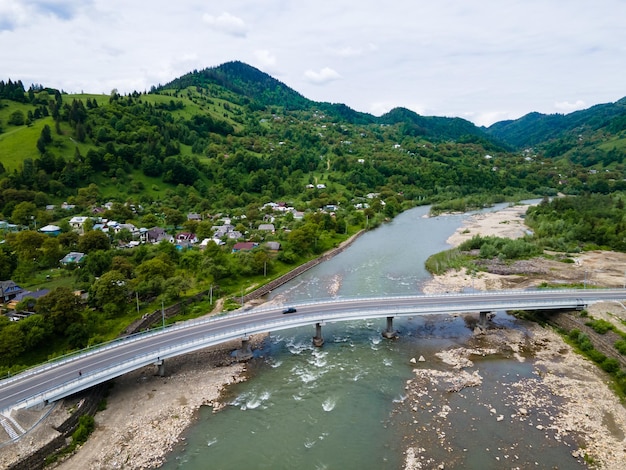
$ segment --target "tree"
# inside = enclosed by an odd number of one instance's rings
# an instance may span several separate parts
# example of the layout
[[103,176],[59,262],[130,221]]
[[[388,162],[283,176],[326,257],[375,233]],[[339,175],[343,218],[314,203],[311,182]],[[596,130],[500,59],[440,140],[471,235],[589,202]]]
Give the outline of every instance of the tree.
[[37,213],[37,209],[34,203],[28,201],[24,201],[17,204],[13,210],[12,215],[12,219],[14,223],[27,226],[33,221]]
[[0,331],[0,361],[6,365],[11,364],[15,358],[17,358],[25,349],[25,340],[23,332],[20,329],[19,325],[15,323],[10,323],[2,328]]
[[37,313],[42,314],[55,332],[59,334],[64,334],[66,330],[71,324],[82,321],[81,312],[83,308],[79,299],[69,287],[58,287],[43,297],[39,298],[36,305]]
[[25,347],[28,349],[33,349],[38,347],[44,343],[50,337],[52,332],[48,325],[46,325],[45,318],[41,315],[35,314],[37,315],[32,315],[20,321],[19,324],[20,328],[24,335],[25,341]]
[[80,252],[89,253],[98,250],[108,250],[110,247],[110,241],[108,236],[103,232],[99,230],[93,230],[88,232],[81,236],[78,242],[78,248]]
[[124,313],[128,304],[128,283],[124,275],[120,271],[111,270],[102,275],[92,286],[89,292],[89,301],[91,305],[114,316]]
[[20,110],[16,110],[9,116],[8,123],[9,124],[17,126],[20,126],[25,124],[26,120],[24,113]]
[[47,236],[41,233],[30,230],[26,230],[20,232],[7,234],[6,240],[15,251],[20,261],[37,259],[40,254],[39,250],[47,238]]
[[68,231],[70,232],[65,232],[58,235],[57,239],[61,245],[66,249],[73,251],[77,249],[79,238],[79,234],[73,231]]
[[63,256],[63,255],[59,241],[53,237],[47,237],[43,242],[41,248],[41,255],[40,260],[43,266],[51,268],[58,266],[59,261]]
[[164,212],[167,224],[171,225],[175,227],[180,225],[185,221],[185,217],[179,210],[175,209],[168,208],[164,208],[163,212]]
[[136,276],[140,279],[146,279],[157,278],[166,279],[172,276],[174,268],[171,262],[162,256],[158,256],[142,263],[135,269]]

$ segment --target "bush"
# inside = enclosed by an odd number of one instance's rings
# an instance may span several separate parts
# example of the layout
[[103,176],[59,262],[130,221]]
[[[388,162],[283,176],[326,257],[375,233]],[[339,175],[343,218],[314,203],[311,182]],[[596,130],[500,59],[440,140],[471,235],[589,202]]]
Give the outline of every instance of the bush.
[[606,358],[605,360],[600,363],[600,367],[605,371],[608,373],[613,374],[619,370],[620,366],[619,362],[615,359],[611,358]]
[[619,340],[614,343],[614,346],[619,353],[623,355],[626,355],[626,340]]
[[605,362],[609,360],[604,354],[597,350],[592,348],[593,349],[585,350],[585,351],[587,355],[590,359],[596,363],[601,365],[602,366]]
[[593,320],[586,323],[587,326],[589,326],[595,331],[600,334],[604,334],[609,331],[613,329],[613,325],[609,322],[605,320],[601,319],[597,320]]
[[87,441],[88,438],[95,428],[95,421],[92,415],[84,415],[80,417],[78,427],[72,435],[72,445],[80,445]]
[[586,334],[580,332],[574,340],[578,346],[580,350],[586,352],[590,351],[594,349],[593,345],[590,339]]

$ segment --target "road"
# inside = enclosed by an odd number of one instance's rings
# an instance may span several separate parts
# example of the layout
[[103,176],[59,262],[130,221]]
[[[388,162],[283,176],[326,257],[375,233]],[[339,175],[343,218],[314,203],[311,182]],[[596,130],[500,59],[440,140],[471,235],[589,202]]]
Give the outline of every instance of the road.
[[626,289],[580,289],[576,290],[504,291],[469,294],[451,294],[420,296],[338,299],[295,305],[297,312],[286,315],[282,313],[284,307],[259,308],[173,325],[167,328],[124,338],[34,368],[0,382],[0,413],[7,414],[13,408],[23,408],[59,399],[139,368],[172,357],[249,335],[327,322],[346,321],[367,318],[521,309],[576,308],[600,301],[620,301],[626,298]]

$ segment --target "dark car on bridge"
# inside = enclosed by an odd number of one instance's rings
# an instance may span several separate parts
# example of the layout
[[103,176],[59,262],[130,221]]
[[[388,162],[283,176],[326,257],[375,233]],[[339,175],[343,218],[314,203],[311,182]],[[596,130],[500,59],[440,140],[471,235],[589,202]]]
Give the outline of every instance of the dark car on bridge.
[[295,313],[297,312],[296,308],[292,307],[290,307],[286,309],[281,313],[286,314]]

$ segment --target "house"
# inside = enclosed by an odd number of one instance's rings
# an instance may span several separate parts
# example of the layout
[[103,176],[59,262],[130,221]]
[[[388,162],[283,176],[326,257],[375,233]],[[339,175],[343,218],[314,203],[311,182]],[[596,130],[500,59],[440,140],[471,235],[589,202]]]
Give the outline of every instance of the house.
[[154,227],[146,231],[145,238],[146,242],[155,244],[160,242],[164,240],[172,242],[174,238],[168,234],[167,234],[166,230],[160,227]]
[[5,281],[0,281],[0,301],[7,302],[13,299],[18,295],[25,291],[12,280],[7,280]]
[[226,236],[228,239],[232,239],[236,240],[242,238],[243,238],[243,234],[241,232],[234,230],[227,233],[226,232]]
[[79,264],[85,258],[86,254],[81,252],[69,252],[65,257],[60,260],[60,263],[65,266],[72,264]]
[[279,251],[281,247],[281,245],[279,242],[273,241],[268,241],[270,242],[266,242],[265,245],[269,251]]
[[241,251],[250,251],[259,246],[259,244],[255,242],[237,242],[233,247],[232,251],[233,253]]
[[82,234],[84,231],[84,226],[85,222],[89,219],[89,217],[83,216],[75,216],[71,218],[69,222],[70,226],[73,230],[78,232]]
[[187,216],[187,220],[190,221],[192,220],[200,222],[202,219],[201,215],[196,213],[188,213]]
[[271,223],[267,223],[263,224],[259,224],[258,229],[258,230],[263,231],[271,232],[274,233],[275,231],[275,226]]
[[221,238],[225,236],[228,233],[234,230],[234,226],[230,224],[226,224],[218,226],[213,226],[212,229],[214,233],[214,238]]
[[198,240],[195,234],[193,233],[186,232],[182,232],[178,234],[177,234],[175,238],[175,243],[179,244],[183,243],[188,245],[190,244],[194,244],[198,242]]
[[139,236],[139,229],[133,224],[121,224],[117,223],[114,227],[112,227],[115,234],[119,233],[123,230],[128,230],[133,237],[138,236]]
[[200,242],[199,246],[201,250],[205,249],[208,245],[210,243],[214,243],[219,246],[227,244],[225,242],[220,239],[216,238],[205,238]]
[[[19,294],[15,296],[15,298],[8,303],[7,307],[11,309],[15,309],[18,303],[27,298],[38,299],[48,294],[51,291],[48,289],[42,289],[35,291],[31,291],[25,290]],[[28,309],[33,308],[29,304]]]
[[59,226],[53,225],[47,225],[39,229],[40,232],[46,234],[46,235],[55,236],[59,235],[61,233],[61,229]]

